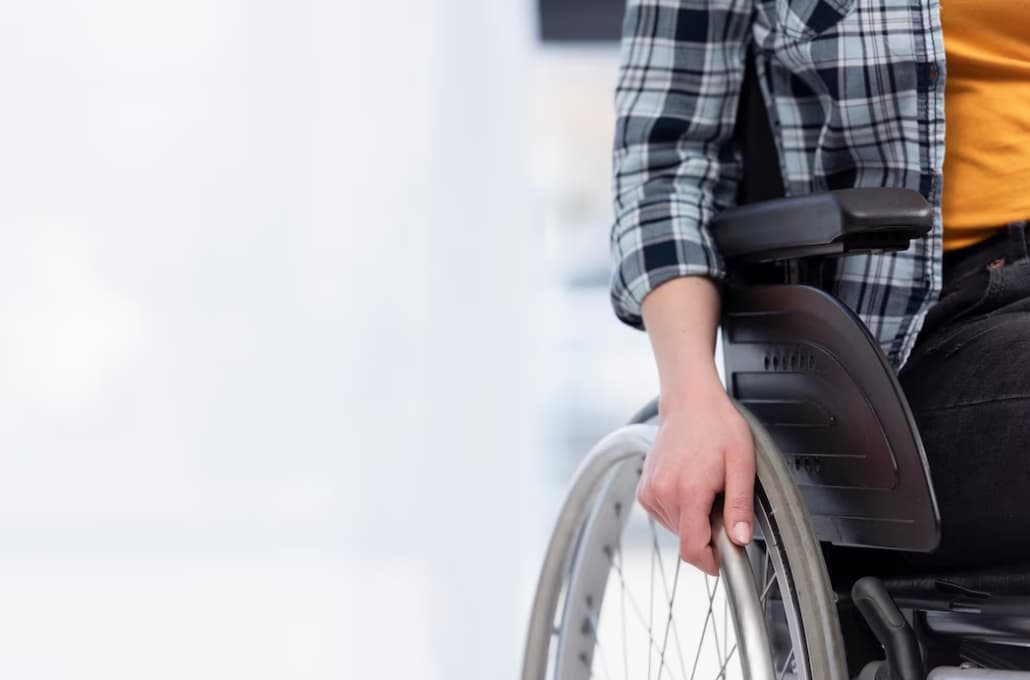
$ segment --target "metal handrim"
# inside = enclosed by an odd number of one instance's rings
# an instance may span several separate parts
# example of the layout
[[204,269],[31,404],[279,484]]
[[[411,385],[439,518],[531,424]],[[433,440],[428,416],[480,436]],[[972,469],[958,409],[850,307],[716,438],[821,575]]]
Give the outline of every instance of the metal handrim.
[[[578,481],[566,502],[555,535],[565,537],[566,550],[557,549],[553,542],[534,608],[534,618],[539,620],[541,609],[562,613],[556,628],[552,617],[548,628],[554,639],[542,640],[530,633],[523,680],[557,677],[566,680],[593,677],[594,647],[589,638],[596,637],[609,574],[616,573],[622,559],[621,536],[627,518],[619,517],[621,508],[632,507],[637,475],[642,457],[653,441],[654,427],[637,425],[622,429],[600,443],[576,477]],[[721,529],[715,533],[725,542],[717,546],[724,566],[721,578],[708,594],[710,611],[718,586],[723,583],[723,606],[733,615],[732,626],[723,615],[723,628],[734,632],[737,643],[731,654],[729,641],[722,646],[724,661],[735,655],[746,665],[745,678],[811,678],[804,648],[804,638],[792,581],[779,543],[772,539],[762,561],[770,579],[758,582],[744,551],[731,544]],[[747,622],[763,622],[770,613],[766,605],[774,599],[787,621],[790,651],[774,654],[765,631],[747,630]],[[658,632],[663,640],[654,644],[658,673],[677,680],[678,673],[668,671],[661,648],[669,649],[668,638],[679,636],[670,620],[663,629],[647,631],[652,642]],[[760,501],[756,505],[756,522],[763,535],[776,536],[775,523],[769,508]],[[550,583],[556,592],[547,593],[546,575],[550,572],[559,582]],[[672,585],[674,591],[681,573],[678,562]],[[615,606],[625,611],[624,594]],[[726,668],[721,668],[717,677],[726,677]],[[732,572],[731,587],[724,587]],[[670,619],[674,604],[669,604]],[[559,594],[564,596],[559,607]]]
[[[780,591],[775,614],[787,625],[781,625],[771,644],[778,675],[827,680],[848,680],[847,666],[833,596],[812,525],[804,509],[804,503],[779,450],[757,420],[746,409],[737,405],[751,426],[754,438],[759,495],[756,499],[756,527],[774,548],[765,553],[757,552],[758,543],[749,551],[753,560],[768,560],[770,570],[790,576],[776,586]],[[582,572],[576,557],[585,551],[586,525],[606,492],[614,467],[634,457],[640,462],[653,443],[656,402],[652,402],[632,420],[637,423],[615,432],[597,444],[583,462],[561,510],[546,555],[530,619],[522,672],[522,680],[547,680],[560,673],[555,664],[560,633],[572,619],[558,616],[577,589],[571,586],[571,576]],[[783,597],[799,606],[782,607]],[[788,666],[786,649],[804,652],[792,654]],[[605,563],[605,578],[612,566]],[[727,542],[724,532],[715,532]]]
[[[792,677],[810,680],[796,599],[779,545],[773,540],[764,551],[756,543],[751,550],[760,554],[759,569],[753,570],[747,556],[729,541],[716,514],[714,529],[722,565],[720,576],[713,580],[705,578],[697,613],[704,619],[700,632],[690,636],[691,622],[676,619],[691,608],[679,601],[702,587],[697,570],[679,563],[675,538],[649,520],[650,582],[643,584],[643,597],[627,583],[622,542],[627,531],[623,508],[632,507],[640,460],[630,459],[614,466],[580,535],[570,572],[556,637],[555,676],[563,680],[583,680],[593,677],[618,677],[620,673],[608,667],[620,665],[623,677],[642,676],[645,664],[648,678],[742,677],[751,680]],[[768,606],[774,602],[776,616],[785,617],[789,640],[781,640],[778,649],[771,645],[764,624],[773,613]],[[775,524],[764,502],[756,505],[756,521],[764,534],[775,535]],[[607,624],[617,639],[620,628],[622,648],[605,648],[602,632],[605,618],[614,616],[621,625]],[[626,649],[628,620],[632,629],[645,629],[633,655]],[[632,656],[643,665],[631,676],[627,659]],[[660,549],[659,533],[666,537],[664,551]]]

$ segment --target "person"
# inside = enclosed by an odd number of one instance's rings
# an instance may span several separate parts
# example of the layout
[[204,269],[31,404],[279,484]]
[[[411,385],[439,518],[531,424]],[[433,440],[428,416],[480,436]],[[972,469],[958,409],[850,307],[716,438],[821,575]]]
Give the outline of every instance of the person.
[[648,332],[659,374],[659,429],[638,488],[638,499],[655,519],[679,536],[681,558],[709,573],[717,572],[709,518],[716,495],[723,493],[725,527],[731,539],[742,546],[752,539],[754,464],[750,432],[720,383],[713,359],[724,265],[707,225],[715,213],[733,205],[741,168],[732,136],[746,59],[753,55],[788,195],[856,187],[906,187],[923,193],[937,213],[932,232],[903,252],[842,257],[830,290],[860,315],[896,370],[921,432],[942,516],[942,541],[935,564],[990,563],[1030,558],[1030,506],[1022,497],[1030,487],[1030,259],[1027,220],[1030,213],[1030,35],[1024,4],[1005,0],[645,0],[630,0],[625,16],[616,93],[612,302],[618,319]]

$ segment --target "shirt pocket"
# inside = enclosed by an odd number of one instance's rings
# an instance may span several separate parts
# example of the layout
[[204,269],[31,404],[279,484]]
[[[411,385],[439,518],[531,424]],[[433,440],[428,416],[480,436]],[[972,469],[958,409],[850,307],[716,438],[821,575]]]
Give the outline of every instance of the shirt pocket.
[[775,0],[776,17],[779,29],[785,36],[795,39],[810,39],[833,27],[853,9],[859,0]]

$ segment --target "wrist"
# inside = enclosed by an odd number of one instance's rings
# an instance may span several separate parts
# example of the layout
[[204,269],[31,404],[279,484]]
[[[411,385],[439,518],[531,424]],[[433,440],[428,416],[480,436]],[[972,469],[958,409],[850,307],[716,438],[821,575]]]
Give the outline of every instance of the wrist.
[[662,384],[659,399],[659,405],[661,410],[675,409],[687,405],[693,406],[711,402],[716,399],[726,396],[725,389],[720,380],[713,361],[709,365],[699,367],[695,370],[681,372],[675,381]]

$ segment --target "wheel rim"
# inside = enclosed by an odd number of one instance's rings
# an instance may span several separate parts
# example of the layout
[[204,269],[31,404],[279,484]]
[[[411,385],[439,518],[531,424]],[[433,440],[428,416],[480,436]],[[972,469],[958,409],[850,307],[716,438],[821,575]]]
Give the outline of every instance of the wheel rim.
[[[635,502],[635,490],[643,458],[639,455],[612,461],[576,539],[574,556],[570,562],[555,634],[553,676],[562,680],[586,680],[590,678],[639,678],[677,680],[709,678],[796,678],[810,680],[799,611],[786,560],[776,538],[776,525],[760,493],[756,507],[756,529],[769,538],[764,551],[756,541],[749,550],[750,564],[741,557],[746,584],[739,573],[727,586],[727,565],[735,563],[731,557],[723,560],[723,572],[714,579],[679,561],[677,539],[649,519]],[[746,631],[746,621],[771,623],[772,642],[766,632]],[[721,553],[736,549],[727,540]],[[726,538],[719,524],[716,536]]]
[[807,652],[803,624],[794,579],[787,565],[787,557],[779,541],[777,528],[771,519],[774,515],[764,494],[760,488],[756,494],[755,512],[757,531],[765,540],[753,542],[747,549],[753,564],[763,565],[752,570],[759,582],[761,606],[771,639],[771,650],[777,678],[796,678],[800,680],[813,680]]

